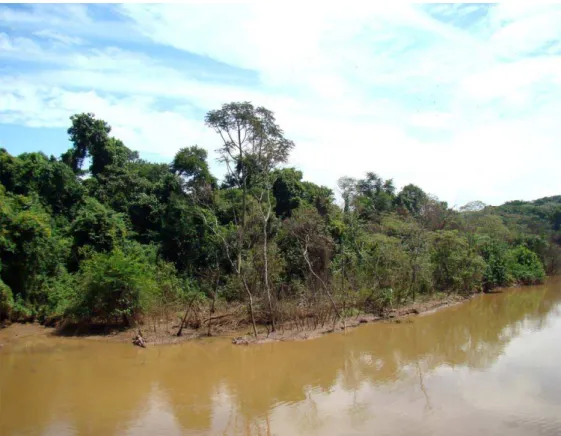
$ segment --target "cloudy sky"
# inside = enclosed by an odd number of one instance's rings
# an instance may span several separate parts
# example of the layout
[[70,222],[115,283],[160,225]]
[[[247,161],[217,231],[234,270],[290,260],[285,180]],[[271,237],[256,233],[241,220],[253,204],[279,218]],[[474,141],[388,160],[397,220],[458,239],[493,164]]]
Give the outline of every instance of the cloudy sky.
[[[343,3],[324,4],[263,2],[242,4],[218,3],[178,5],[0,5],[0,146],[14,154],[38,150],[57,155],[69,147],[65,131],[71,113],[92,112],[111,123],[114,134],[147,159],[168,162],[179,148],[197,143],[212,152],[219,146],[219,138],[204,126],[204,114],[226,102],[247,100],[273,110],[286,135],[297,143],[290,164],[304,171],[305,179],[334,188],[339,176],[359,177],[371,170],[401,186],[412,182],[457,207],[473,199],[495,204],[514,199],[530,199],[561,193],[561,5],[504,4],[496,6],[466,4],[406,5],[385,6]],[[211,153],[215,173],[221,173]]]

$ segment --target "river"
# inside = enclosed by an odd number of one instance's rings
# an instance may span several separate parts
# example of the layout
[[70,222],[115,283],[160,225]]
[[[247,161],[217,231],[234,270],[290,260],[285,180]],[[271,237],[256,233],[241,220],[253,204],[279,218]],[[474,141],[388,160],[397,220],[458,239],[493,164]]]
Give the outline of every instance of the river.
[[26,338],[5,345],[0,351],[0,435],[269,435],[561,435],[561,278],[551,278],[546,285],[510,290],[497,294],[479,296],[463,304],[413,318],[411,322],[370,324],[339,334],[332,334],[311,341],[272,343],[248,346],[232,346],[226,338],[204,339],[188,343],[143,349],[127,344],[44,336]]

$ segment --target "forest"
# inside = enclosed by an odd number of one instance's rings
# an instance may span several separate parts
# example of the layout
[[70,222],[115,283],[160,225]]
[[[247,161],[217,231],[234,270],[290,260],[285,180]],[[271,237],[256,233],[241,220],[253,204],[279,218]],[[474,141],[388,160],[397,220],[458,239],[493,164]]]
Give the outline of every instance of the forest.
[[378,313],[430,295],[474,293],[517,284],[536,284],[561,270],[561,196],[489,206],[476,201],[456,209],[411,183],[398,190],[391,179],[382,179],[375,171],[338,180],[340,202],[332,190],[305,180],[302,172],[286,165],[295,143],[286,137],[271,111],[246,102],[233,102],[208,112],[203,121],[221,143],[217,151],[225,176],[221,181],[210,172],[206,148],[195,145],[180,149],[169,164],[147,162],[112,135],[110,125],[90,113],[72,115],[68,131],[71,147],[59,157],[48,156],[40,151],[13,156],[4,149],[0,151],[0,321],[38,321],[50,326],[66,321],[85,324],[110,323],[131,326],[164,319],[183,325],[191,309],[190,325],[211,334],[220,317],[235,311],[256,337],[260,326],[272,332],[294,319],[310,319],[316,324],[360,313]]

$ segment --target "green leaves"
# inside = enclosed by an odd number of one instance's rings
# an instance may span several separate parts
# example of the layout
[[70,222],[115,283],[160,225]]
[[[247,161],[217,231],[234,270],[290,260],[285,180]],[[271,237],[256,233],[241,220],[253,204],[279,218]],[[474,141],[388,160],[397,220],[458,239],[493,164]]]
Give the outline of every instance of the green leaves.
[[74,144],[72,148],[62,155],[62,161],[70,167],[77,174],[81,174],[83,162],[87,157],[91,158],[90,172],[94,176],[101,174],[109,166],[119,166],[123,165],[127,162],[132,161],[138,158],[138,154],[127,148],[120,140],[110,137],[111,128],[105,121],[96,119],[93,113],[83,113],[71,116],[72,126],[68,129],[69,139]]
[[90,246],[94,251],[107,252],[122,244],[127,234],[127,229],[123,216],[104,206],[96,200],[92,198],[87,198],[82,206],[78,211],[76,218],[72,223],[70,229],[72,235],[74,239],[74,252],[77,253],[77,249],[81,248],[85,246]]
[[192,147],[182,148],[177,152],[171,165],[172,170],[185,178],[195,180],[193,181],[207,182],[211,182],[211,176],[208,168],[207,159],[207,151],[197,146],[190,146]]
[[3,193],[3,188],[0,192],[0,259],[2,263],[1,278],[7,286],[11,288],[15,296],[29,297],[33,291],[39,288],[43,278],[54,270],[58,262],[64,261],[69,252],[67,241],[51,227],[51,219],[36,198],[33,198]]
[[460,292],[466,292],[479,290],[481,288],[483,276],[485,271],[485,262],[477,253],[470,249],[466,238],[454,230],[455,231],[436,231],[433,237],[433,246],[431,258],[434,269],[434,280],[437,289],[442,290]]
[[226,164],[230,186],[247,187],[250,179],[254,179],[254,183],[280,164],[287,162],[289,154],[294,147],[294,143],[283,136],[284,132],[276,122],[273,112],[263,107],[255,107],[249,102],[233,102],[223,105],[221,109],[209,111],[205,118],[206,125],[219,134],[222,141],[222,147],[217,150],[220,155],[220,160]]
[[355,211],[363,220],[375,221],[379,220],[382,214],[394,211],[395,193],[395,189],[392,178],[385,180],[373,172],[367,172],[365,178],[357,180],[349,177],[344,177],[338,180],[338,184],[341,191],[344,202],[344,211]]
[[14,305],[13,294],[9,286],[7,286],[0,278],[0,321],[10,317],[13,306]]
[[526,247],[522,245],[508,251],[507,261],[509,272],[514,278],[515,280],[524,284],[532,284],[541,283],[545,278],[545,272],[542,264],[537,255]]
[[53,158],[49,159],[44,153],[24,153],[17,157],[13,157],[4,151],[0,151],[0,160],[2,164],[0,172],[0,178],[5,187],[12,193],[26,196],[37,195],[39,200],[44,206],[55,214],[62,214],[70,217],[73,206],[82,199],[85,194],[85,190],[70,168],[63,163]]
[[415,218],[419,218],[421,215],[429,199],[426,193],[422,189],[417,186],[412,184],[408,184],[402,188],[397,197],[395,202],[397,206],[404,209]]
[[69,316],[79,320],[132,321],[153,310],[176,311],[183,301],[206,294],[247,301],[250,294],[257,318],[266,303],[271,320],[278,300],[297,297],[300,303],[321,306],[325,293],[349,313],[354,309],[376,310],[432,291],[466,292],[517,283],[539,283],[545,275],[561,269],[561,197],[548,197],[531,202],[515,201],[495,208],[475,201],[456,211],[411,183],[398,191],[393,181],[368,171],[363,178],[345,177],[338,180],[344,207],[338,207],[332,190],[305,180],[301,171],[283,167],[295,144],[286,138],[272,111],[248,102],[232,102],[207,113],[205,123],[220,137],[219,155],[227,173],[220,185],[210,171],[206,149],[195,145],[179,149],[171,163],[149,163],[111,134],[110,124],[89,113],[73,115],[68,133],[73,146],[60,159],[37,152],[13,156],[0,148],[0,317],[56,319]]
[[73,311],[81,318],[92,318],[96,317],[103,320],[109,320],[113,318],[118,320],[125,319],[127,323],[140,312],[142,299],[148,296],[154,290],[155,284],[151,262],[143,252],[133,252],[125,254],[119,247],[107,253],[95,253],[82,263],[80,271],[80,288],[77,303]]
[[507,264],[507,244],[491,239],[487,236],[481,244],[479,250],[486,264],[483,283],[484,288],[488,290],[500,286],[505,286],[509,284],[511,280],[511,276]]
[[96,253],[82,262],[77,278],[77,291],[73,304],[67,309],[73,317],[95,321],[112,321],[130,323],[137,320],[139,316],[157,306],[183,302],[195,291],[192,283],[178,278],[175,268],[172,264],[158,260],[156,247],[127,242],[124,247],[115,249],[106,253]]

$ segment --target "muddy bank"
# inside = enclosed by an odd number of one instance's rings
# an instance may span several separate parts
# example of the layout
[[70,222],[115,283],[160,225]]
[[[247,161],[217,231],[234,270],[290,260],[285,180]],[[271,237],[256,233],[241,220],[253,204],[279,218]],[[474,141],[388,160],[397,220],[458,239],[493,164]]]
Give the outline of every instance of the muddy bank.
[[[310,340],[330,333],[343,332],[363,324],[378,322],[408,322],[408,318],[415,315],[426,314],[442,308],[461,303],[480,294],[472,294],[466,296],[450,295],[417,302],[388,311],[382,315],[362,314],[339,320],[335,326],[332,322],[316,328],[280,328],[275,332],[269,332],[266,326],[258,326],[258,338],[251,335],[249,325],[243,329],[223,327],[213,331],[212,337],[221,337],[231,339],[233,344],[238,345],[260,344],[276,341],[295,341]],[[67,325],[60,327],[48,327],[35,323],[14,323],[0,329],[0,349],[5,345],[18,341],[32,338],[54,336],[88,340],[132,343],[140,332],[147,346],[170,344],[175,344],[208,336],[206,329],[184,328],[181,336],[177,336],[178,326],[171,326],[167,331],[152,329],[148,325],[132,328],[124,328],[120,326],[103,325],[80,328],[74,325]]]
[[[93,326],[86,328],[78,329],[73,325],[60,328],[41,325],[38,321],[31,323],[16,323],[0,326],[0,349],[6,345],[27,340],[40,340],[51,337],[62,337],[79,340],[111,342],[126,343],[132,343],[140,333],[147,346],[156,345],[175,344],[207,336],[206,331],[184,328],[182,336],[176,336],[177,329],[171,329],[167,331],[160,330],[156,332],[143,326],[131,328],[125,328],[121,326]],[[236,334],[235,332],[224,331],[213,335],[223,337]]]
[[406,322],[411,322],[409,318],[416,315],[427,314],[443,308],[462,303],[480,294],[471,294],[466,296],[456,295],[451,295],[441,298],[433,298],[429,300],[421,302],[417,302],[394,309],[389,311],[383,315],[363,314],[347,318],[340,320],[334,327],[333,323],[314,329],[279,329],[279,331],[268,334],[266,332],[257,338],[252,335],[238,336],[232,339],[232,344],[239,345],[260,344],[277,341],[294,341],[309,340],[317,338],[326,334],[343,332],[361,325],[376,322],[393,322],[397,323]]

